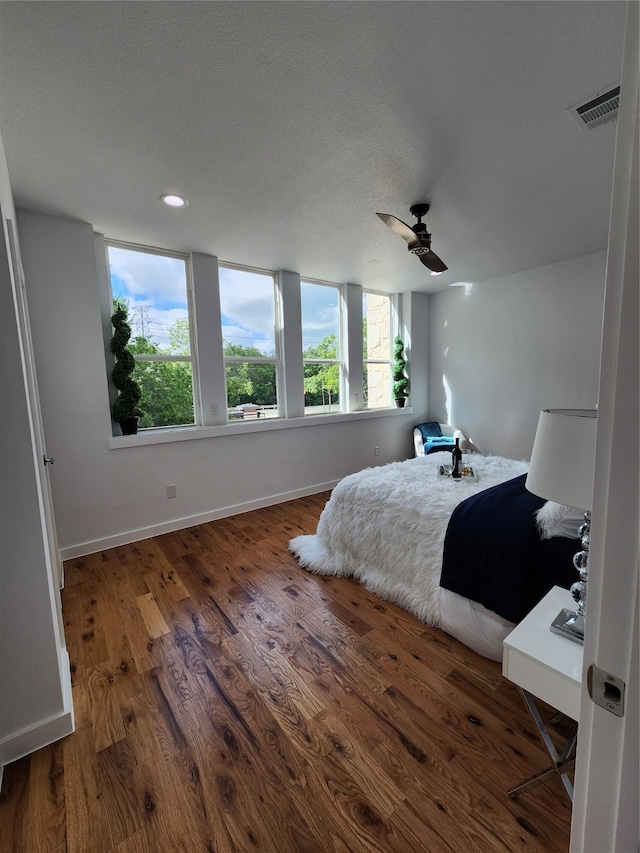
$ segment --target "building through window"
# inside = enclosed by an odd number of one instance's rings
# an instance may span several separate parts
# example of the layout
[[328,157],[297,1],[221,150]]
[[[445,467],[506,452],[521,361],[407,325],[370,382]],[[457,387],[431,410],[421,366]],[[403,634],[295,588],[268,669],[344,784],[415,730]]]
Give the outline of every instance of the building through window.
[[389,295],[364,290],[363,295],[363,399],[366,408],[378,408],[392,406],[392,301]]

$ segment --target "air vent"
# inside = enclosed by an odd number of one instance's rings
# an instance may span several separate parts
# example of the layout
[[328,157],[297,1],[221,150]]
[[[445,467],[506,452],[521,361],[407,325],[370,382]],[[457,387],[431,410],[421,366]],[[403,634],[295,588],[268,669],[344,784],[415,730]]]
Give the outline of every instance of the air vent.
[[569,108],[568,111],[571,116],[582,128],[591,129],[605,123],[616,119],[619,106],[620,85],[616,85]]

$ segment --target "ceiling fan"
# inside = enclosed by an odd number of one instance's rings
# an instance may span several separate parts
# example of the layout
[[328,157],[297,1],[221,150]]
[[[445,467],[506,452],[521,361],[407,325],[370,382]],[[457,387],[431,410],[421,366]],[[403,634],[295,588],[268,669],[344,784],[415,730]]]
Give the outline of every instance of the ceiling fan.
[[425,224],[421,220],[428,212],[430,207],[429,203],[416,203],[410,207],[410,213],[418,219],[417,223],[412,226],[407,225],[396,217],[389,214],[377,213],[377,216],[397,234],[407,242],[409,252],[418,256],[421,262],[435,274],[441,273],[449,269],[444,263],[431,249],[431,236],[428,232]]

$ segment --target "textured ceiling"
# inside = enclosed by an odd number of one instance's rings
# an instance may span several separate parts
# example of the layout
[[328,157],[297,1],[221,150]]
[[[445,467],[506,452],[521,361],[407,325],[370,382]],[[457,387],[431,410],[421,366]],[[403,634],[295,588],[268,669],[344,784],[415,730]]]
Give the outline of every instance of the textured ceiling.
[[[213,253],[223,260],[268,269],[294,269],[304,276],[390,291],[439,289],[452,283],[482,281],[601,250],[606,247],[616,122],[585,132],[569,118],[566,108],[619,80],[626,7],[621,2],[430,2],[262,2],[0,2],[0,126],[16,203],[88,221],[109,237],[160,247]],[[426,220],[436,253],[449,265],[449,272],[434,278],[374,214],[382,210],[413,224],[409,205],[426,200],[433,206]],[[185,211],[170,210],[158,201],[164,192],[178,192],[190,200]]]

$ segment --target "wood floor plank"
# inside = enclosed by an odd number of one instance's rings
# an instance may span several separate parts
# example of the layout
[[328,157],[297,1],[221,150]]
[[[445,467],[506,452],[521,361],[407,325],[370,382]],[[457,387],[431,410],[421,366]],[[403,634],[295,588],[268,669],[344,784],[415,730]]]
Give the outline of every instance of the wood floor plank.
[[91,851],[97,853],[107,853],[111,848],[105,816],[100,799],[100,784],[91,728],[82,728],[64,740],[66,839],[69,851]]
[[[135,575],[126,576],[113,583],[107,583],[109,594],[109,602],[104,604],[103,611],[108,611],[112,618],[116,617],[127,638],[129,650],[137,672],[141,673],[151,669],[155,666],[155,660],[152,654],[153,641],[146,629],[144,618],[136,602],[137,597],[149,593],[148,586],[139,582]],[[108,578],[108,572],[104,572],[104,578]]]
[[136,789],[134,770],[135,764],[132,750],[126,737],[108,746],[98,752],[96,758],[101,804],[105,813],[107,830],[109,835],[110,847],[116,846],[138,832],[143,826],[144,811],[139,807],[143,799],[140,791]]
[[149,846],[146,828],[137,832],[133,835],[129,837],[119,844],[112,848],[112,853],[152,853],[151,849]]
[[136,787],[143,794],[139,806],[144,811],[144,829],[150,851],[175,851],[179,853],[209,853],[213,850],[231,851],[235,849],[226,828],[216,819],[212,809],[208,807],[200,790],[201,773],[190,759],[186,765],[179,755],[171,759],[161,756],[155,756],[135,769]]
[[100,751],[124,738],[125,734],[120,705],[121,696],[116,686],[115,670],[106,662],[87,670],[86,681],[89,696],[91,725],[95,752]]
[[[62,612],[71,664],[76,733],[5,768],[0,804],[0,853],[249,853],[568,853],[571,809],[556,778],[512,800],[506,790],[549,762],[517,689],[502,678],[499,664],[485,660],[437,629],[429,628],[400,607],[375,596],[353,580],[314,575],[301,569],[288,548],[291,537],[314,532],[330,493],[326,492],[67,561]],[[561,725],[553,736],[560,742],[567,729]]]
[[156,639],[171,632],[164,619],[153,594],[150,592],[143,595],[137,596],[135,600],[145,623],[149,635],[152,639]]
[[67,647],[72,664],[81,667],[91,667],[99,664],[108,658],[108,649],[103,627],[99,624],[98,611],[98,596],[101,589],[101,581],[91,580],[83,585],[75,594],[65,599],[63,606],[63,618],[66,633],[70,636]]
[[[239,850],[249,849],[294,851],[302,849],[320,853],[324,848],[313,841],[313,831],[298,807],[299,800],[291,793],[296,784],[306,782],[306,765],[297,759],[273,720],[265,719],[260,748],[256,750],[251,728],[238,720],[237,715],[226,703],[208,701],[205,707],[201,698],[184,704],[181,710],[182,720],[188,713],[196,724],[184,724],[192,739],[199,766],[206,769],[202,781],[207,803],[218,810]],[[256,774],[260,780],[260,795],[257,799],[247,793],[254,789]]]
[[65,843],[65,803],[63,745],[59,741],[47,750],[39,750],[32,756],[31,767],[31,782],[28,808],[29,818],[27,836],[27,850],[53,851],[63,848]]
[[30,776],[30,761],[24,759],[13,763],[4,768],[2,788],[0,795],[0,853],[28,853],[29,809],[28,803],[31,789]]

